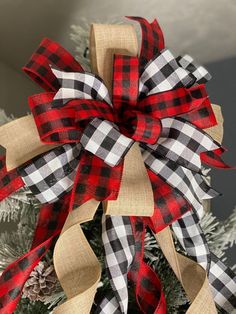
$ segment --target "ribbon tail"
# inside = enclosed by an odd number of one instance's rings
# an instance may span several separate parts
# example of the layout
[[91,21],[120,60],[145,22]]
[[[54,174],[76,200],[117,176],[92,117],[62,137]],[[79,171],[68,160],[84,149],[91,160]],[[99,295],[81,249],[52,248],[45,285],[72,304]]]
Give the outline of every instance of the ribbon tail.
[[28,278],[30,274],[36,266],[46,253],[51,245],[54,238],[59,232],[48,239],[13,263],[11,264],[5,269],[0,278],[0,314],[9,314],[13,313],[20,299],[22,290],[24,285]]
[[143,313],[166,314],[166,303],[164,294],[162,290],[160,280],[157,275],[151,267],[145,263],[143,259],[144,255],[144,247],[145,227],[144,220],[139,217],[131,217],[131,223],[133,231],[135,242],[135,256],[129,274],[129,278],[135,287],[135,293],[138,305]]
[[236,167],[232,167],[228,165],[222,160],[221,155],[225,150],[224,148],[220,147],[221,148],[211,151],[209,151],[201,153],[200,157],[202,162],[210,166],[223,169],[233,169]]
[[105,265],[113,292],[113,294],[106,296],[98,307],[96,313],[110,314],[117,313],[127,314],[128,308],[128,281],[127,276],[129,269],[134,257],[134,239],[130,222],[130,218],[127,216],[105,216],[104,214],[102,225],[102,238],[105,251]]
[[42,206],[40,212],[32,245],[30,251],[15,261],[6,268],[1,275],[0,280],[0,314],[8,314],[13,313],[20,299],[23,287],[31,272],[47,252],[56,236],[60,233],[68,213],[68,196],[59,202],[49,205]]
[[172,228],[178,240],[188,255],[190,256],[197,262],[205,269],[209,272],[210,262],[210,252],[204,235],[200,227],[199,223],[199,219],[197,215],[193,211],[189,211],[189,212],[183,215],[180,219],[176,221],[172,224]]
[[173,188],[166,182],[161,178],[149,169],[147,169],[147,172],[152,185],[154,200],[155,207],[154,208],[154,213],[152,217],[148,218],[149,222],[148,224],[152,230],[156,233],[160,231],[165,228],[179,218],[185,213],[191,209],[190,205],[187,201],[178,191]]
[[18,174],[16,169],[10,170],[12,171],[7,171],[6,166],[6,156],[0,156],[0,201],[4,200],[6,198],[18,190],[25,185],[25,184],[22,179]]
[[142,32],[142,39],[140,57],[140,68],[141,72],[148,61],[152,59],[157,53],[164,49],[165,46],[163,33],[160,26],[157,21],[156,19],[151,23],[149,23],[146,19],[139,17],[126,17],[132,20],[136,21],[140,24]]
[[209,284],[216,304],[220,308],[228,313],[232,313],[236,306],[236,277],[233,271],[229,268],[216,256],[210,252],[204,233],[201,228],[197,215],[192,211],[191,211],[182,216],[182,218],[172,224],[172,228],[178,240],[188,255],[205,269],[208,273]]

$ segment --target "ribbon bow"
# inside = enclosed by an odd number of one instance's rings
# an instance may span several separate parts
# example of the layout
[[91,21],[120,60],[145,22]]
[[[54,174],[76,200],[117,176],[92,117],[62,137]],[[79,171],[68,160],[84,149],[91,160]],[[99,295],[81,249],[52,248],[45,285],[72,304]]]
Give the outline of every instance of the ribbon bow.
[[[191,72],[181,65],[188,61],[188,56],[176,60],[168,49],[161,49],[142,69],[138,57],[134,57],[118,55],[114,56],[113,79],[113,89],[112,100],[102,79],[91,73],[86,73],[79,68],[79,72],[66,72],[50,67],[51,75],[54,74],[60,87],[55,94],[49,93],[37,95],[30,98],[30,104],[42,142],[60,144],[64,145],[40,158],[52,160],[51,164],[56,164],[66,166],[66,170],[55,168],[38,167],[39,159],[34,160],[28,167],[23,167],[21,174],[25,183],[33,190],[37,191],[36,195],[41,202],[54,202],[73,187],[73,207],[77,207],[90,198],[94,198],[98,200],[113,199],[117,197],[122,174],[123,158],[135,141],[139,141],[146,167],[187,198],[188,202],[199,211],[201,207],[201,200],[214,197],[218,194],[207,186],[201,174],[201,154],[210,151],[214,159],[220,147],[202,128],[207,128],[217,124],[204,85],[192,85],[201,81],[207,80],[209,76],[205,69],[194,63],[195,70]],[[25,71],[32,74],[35,64],[31,64],[30,68],[26,66]],[[40,45],[39,52],[44,46],[52,44],[46,40]],[[172,212],[174,220],[182,214]],[[38,172],[43,179],[39,181],[35,180]],[[165,223],[169,223],[173,220],[168,221],[163,217]],[[98,177],[98,173],[102,176],[102,181]],[[47,58],[48,66],[51,59]],[[70,179],[75,176],[75,181]]]
[[[48,39],[44,39],[24,70],[28,74],[47,91],[30,97],[29,102],[41,140],[45,143],[58,144],[58,147],[32,160],[18,169],[24,184],[28,186],[41,203],[52,203],[43,206],[39,220],[31,253],[18,261],[7,269],[0,280],[0,298],[3,305],[13,309],[17,302],[23,284],[28,276],[23,276],[16,291],[6,294],[1,289],[1,284],[8,282],[16,268],[22,265],[22,260],[31,258],[30,267],[25,266],[28,273],[47,250],[53,238],[60,232],[67,213],[67,206],[74,208],[93,198],[99,201],[117,199],[122,175],[124,157],[135,142],[139,143],[145,165],[152,185],[155,205],[153,216],[146,219],[130,217],[107,217],[103,223],[103,239],[106,255],[106,264],[113,290],[110,296],[106,296],[97,309],[97,313],[127,313],[128,300],[127,277],[136,284],[136,296],[141,309],[145,312],[165,313],[165,303],[159,279],[143,261],[143,243],[146,223],[150,226],[155,233],[171,224],[176,235],[187,253],[209,271],[213,279],[209,282],[215,292],[215,300],[220,307],[227,310],[233,307],[233,297],[234,289],[230,289],[226,303],[218,298],[226,295],[214,278],[217,266],[220,272],[225,267],[209,250],[199,224],[199,218],[202,214],[202,200],[213,198],[219,194],[206,183],[201,171],[201,162],[223,168],[227,168],[220,156],[225,150],[203,130],[217,124],[205,87],[210,76],[206,69],[199,65],[188,55],[176,59],[170,51],[164,47],[164,41],[161,29],[156,21],[150,24],[142,18],[132,18],[140,23],[143,35],[141,52],[139,57],[115,55],[113,69],[113,86],[111,95],[100,77],[84,71],[80,64],[62,47]],[[47,212],[53,212],[54,218],[45,226],[44,218]],[[152,293],[142,283],[144,278],[153,285]],[[227,285],[229,275],[222,277],[221,283]],[[52,227],[59,216],[61,221]],[[119,241],[119,251],[116,245]]]

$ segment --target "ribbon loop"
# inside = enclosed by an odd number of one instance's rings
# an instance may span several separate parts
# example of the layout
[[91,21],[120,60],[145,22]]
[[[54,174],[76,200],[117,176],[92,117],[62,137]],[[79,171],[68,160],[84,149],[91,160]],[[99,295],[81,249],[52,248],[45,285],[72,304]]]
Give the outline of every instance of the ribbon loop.
[[184,55],[183,57],[179,57],[176,59],[180,66],[190,72],[196,78],[196,82],[199,84],[204,84],[208,82],[211,78],[212,77],[208,71],[207,70],[207,69],[202,66],[197,64],[197,63],[192,57],[188,55]]
[[105,102],[111,106],[111,102],[108,91],[101,78],[94,74],[85,72],[65,72],[52,68],[52,71],[58,80],[61,86],[55,96],[54,95],[54,100],[52,106],[54,108],[58,108],[65,106],[67,102],[73,99],[93,99],[98,101]]
[[138,94],[139,67],[139,59],[136,57],[121,55],[114,55],[113,72],[113,98],[112,98],[114,109],[117,115],[123,115],[123,111],[128,109],[135,108],[137,104]]
[[169,49],[165,49],[147,64],[140,78],[139,83],[139,93],[140,98],[144,98],[145,96],[154,94],[185,86],[186,87],[193,85],[195,81],[195,79],[192,74],[178,65],[175,58]]
[[158,53],[163,50],[165,46],[163,33],[160,26],[157,21],[156,19],[151,23],[149,23],[146,19],[139,17],[128,17],[129,19],[137,21],[140,24],[142,32],[142,40],[140,56],[140,75],[142,72],[144,67],[149,60],[153,59],[154,56]]
[[196,172],[201,172],[201,162],[200,153],[207,151],[212,151],[220,148],[220,145],[213,140],[209,135],[202,130],[200,130],[192,124],[191,124],[180,118],[166,118],[161,120],[162,124],[162,132],[160,137],[157,143],[153,145],[148,144],[147,147],[159,155],[171,160],[184,167]]
[[57,91],[60,87],[59,83],[57,79],[54,75],[51,70],[50,64],[53,64],[62,70],[69,71],[83,71],[83,69],[79,63],[74,59],[70,53],[57,43],[45,37],[41,42],[38,48],[31,57],[30,61],[27,65],[23,67],[23,70],[46,91]]
[[94,154],[98,157],[105,161],[104,162],[113,167],[120,163],[120,162],[128,151],[134,142],[133,140],[123,135],[115,128],[113,124],[108,121],[95,118],[89,124],[85,130],[81,138],[81,143],[86,150]]

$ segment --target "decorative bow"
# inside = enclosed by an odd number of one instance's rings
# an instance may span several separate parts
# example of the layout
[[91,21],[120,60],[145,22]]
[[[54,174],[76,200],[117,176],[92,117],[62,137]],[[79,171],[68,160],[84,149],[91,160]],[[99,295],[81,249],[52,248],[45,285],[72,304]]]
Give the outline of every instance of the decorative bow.
[[[205,68],[196,64],[190,56],[175,58],[169,50],[165,49],[163,35],[157,22],[150,23],[140,18],[133,18],[141,24],[143,37],[140,57],[114,55],[113,86],[111,95],[100,77],[91,73],[85,72],[75,59],[58,44],[48,39],[44,39],[24,70],[47,91],[30,97],[29,102],[41,140],[45,143],[61,145],[47,153],[36,157],[18,169],[20,176],[17,188],[24,184],[28,186],[41,203],[51,203],[42,208],[31,251],[6,269],[0,280],[0,300],[3,307],[13,310],[16,305],[23,285],[30,272],[46,251],[54,237],[60,232],[68,212],[67,205],[74,209],[92,198],[100,201],[117,199],[122,175],[124,157],[135,142],[139,143],[145,165],[152,185],[155,205],[153,216],[147,219],[131,217],[108,217],[103,220],[103,239],[106,255],[106,264],[113,291],[110,296],[106,296],[97,309],[97,313],[127,313],[128,299],[127,281],[128,276],[135,286],[138,303],[144,312],[165,313],[165,303],[159,279],[143,261],[143,243],[146,223],[156,232],[173,223],[173,229],[185,250],[208,270],[212,278],[225,267],[209,250],[199,225],[199,218],[202,214],[202,200],[215,197],[219,194],[208,186],[201,172],[201,162],[223,168],[227,167],[220,157],[224,150],[203,129],[211,127],[217,124],[204,84],[211,78]],[[212,279],[210,283],[215,292],[215,300],[221,308],[231,310],[235,301],[232,296],[235,288],[229,288],[227,296],[217,281]],[[21,270],[26,272],[18,281],[18,286],[11,291],[12,279]],[[221,284],[228,285],[228,279],[234,276],[228,273],[222,277]],[[45,212],[53,213],[48,224],[44,222]],[[151,282],[153,287],[151,293],[144,282]],[[17,177],[14,171],[10,176]],[[4,176],[8,175],[3,167]]]

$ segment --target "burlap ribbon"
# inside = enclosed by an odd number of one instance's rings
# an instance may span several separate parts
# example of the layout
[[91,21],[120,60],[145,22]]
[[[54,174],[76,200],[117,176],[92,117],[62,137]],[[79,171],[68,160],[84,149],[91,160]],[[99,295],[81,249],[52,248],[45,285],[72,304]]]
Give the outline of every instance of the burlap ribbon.
[[[54,313],[81,313],[85,314],[90,312],[96,290],[100,277],[100,268],[98,260],[92,251],[81,229],[80,223],[92,220],[98,205],[98,201],[89,201],[77,209],[70,213],[63,229],[54,249],[54,263],[58,278],[67,296],[68,300],[54,310]],[[119,196],[116,201],[109,201],[103,204],[106,214],[113,215],[142,215],[143,209],[151,215],[154,207],[153,202],[153,194],[150,183],[146,172],[138,145],[134,145],[125,158],[125,163]],[[175,251],[175,249],[170,229],[167,228],[156,235],[157,240],[162,248],[163,252],[180,282],[181,282],[191,302],[188,313],[216,313],[216,309],[209,286],[207,276],[205,270],[200,266],[188,258],[181,255]],[[92,69],[102,77],[106,84],[111,90],[112,74],[112,64],[114,52],[135,55],[138,53],[138,46],[135,32],[132,26],[128,25],[101,25],[95,24],[91,26],[90,46],[90,50]],[[223,133],[223,120],[219,106],[213,105],[219,126],[206,130],[217,141],[221,142]],[[13,167],[17,166],[13,159],[8,156],[8,166]],[[40,146],[38,142],[34,150],[38,152]],[[8,145],[8,155],[10,148]],[[18,160],[22,158],[18,155]],[[12,156],[15,155],[15,150]]]

